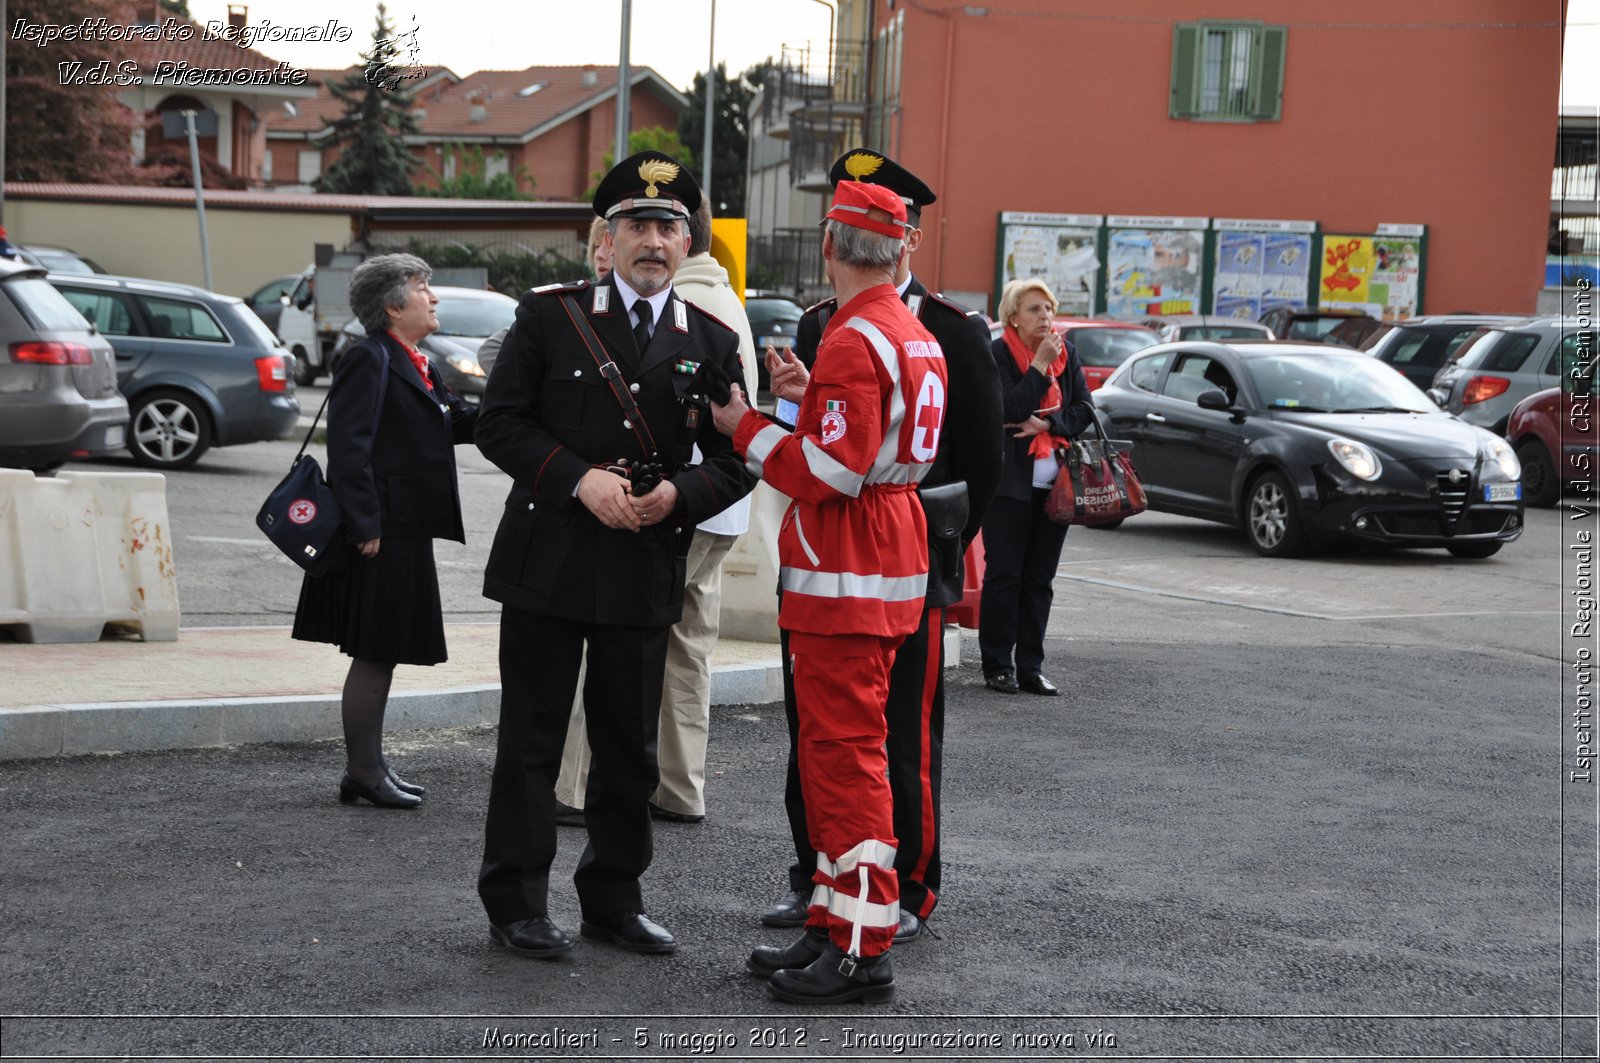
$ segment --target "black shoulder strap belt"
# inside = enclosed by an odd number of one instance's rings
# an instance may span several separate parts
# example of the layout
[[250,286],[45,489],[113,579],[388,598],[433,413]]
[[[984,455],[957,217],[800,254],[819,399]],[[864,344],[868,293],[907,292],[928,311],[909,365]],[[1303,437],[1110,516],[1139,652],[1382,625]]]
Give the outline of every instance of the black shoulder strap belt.
[[659,451],[652,433],[629,389],[622,383],[620,369],[613,360],[605,356],[603,344],[593,330],[575,299],[569,294],[563,294],[560,299],[566,312],[583,340],[602,377],[607,382],[625,414],[626,422],[634,433],[646,460],[656,461]]

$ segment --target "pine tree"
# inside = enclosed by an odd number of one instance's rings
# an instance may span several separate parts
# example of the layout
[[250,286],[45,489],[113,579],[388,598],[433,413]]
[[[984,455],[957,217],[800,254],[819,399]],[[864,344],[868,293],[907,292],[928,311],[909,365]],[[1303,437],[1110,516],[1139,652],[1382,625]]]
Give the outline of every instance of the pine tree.
[[402,89],[408,74],[401,59],[400,39],[383,3],[378,4],[371,50],[361,54],[365,65],[343,81],[329,86],[331,93],[346,107],[343,115],[334,121],[331,142],[345,147],[337,161],[313,184],[319,192],[405,196],[414,194],[408,177],[420,168],[420,162],[404,145],[402,137],[420,132],[420,123],[410,111],[411,99]]
[[[754,92],[741,78],[728,79],[725,64],[718,64],[714,72],[712,163],[712,188],[704,191],[710,196],[714,216],[741,217],[745,212],[745,191],[748,132],[747,114]],[[705,122],[705,96],[706,74],[696,74],[687,105],[680,119],[678,131],[680,138],[698,152],[703,151]]]

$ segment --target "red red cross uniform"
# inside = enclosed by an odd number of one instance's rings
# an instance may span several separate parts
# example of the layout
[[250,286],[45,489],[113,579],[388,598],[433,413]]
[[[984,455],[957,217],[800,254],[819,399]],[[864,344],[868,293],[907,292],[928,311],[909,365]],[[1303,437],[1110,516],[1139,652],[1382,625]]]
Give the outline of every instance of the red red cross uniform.
[[752,411],[738,424],[733,443],[751,470],[794,500],[780,528],[781,627],[789,632],[800,727],[799,763],[812,843],[819,853],[809,926],[827,929],[834,943],[847,953],[870,958],[888,950],[899,916],[891,795],[886,778],[884,709],[895,648],[921,621],[927,573],[925,518],[914,493],[937,453],[946,395],[946,368],[938,343],[905,308],[890,284],[863,291],[835,313],[825,330],[793,434]]

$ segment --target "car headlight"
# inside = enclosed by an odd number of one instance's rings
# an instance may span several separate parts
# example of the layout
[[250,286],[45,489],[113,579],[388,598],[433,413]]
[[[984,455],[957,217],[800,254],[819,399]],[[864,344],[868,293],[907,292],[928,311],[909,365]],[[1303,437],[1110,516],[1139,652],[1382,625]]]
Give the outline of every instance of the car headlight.
[[1505,478],[1513,481],[1520,480],[1521,472],[1521,464],[1514,450],[1502,437],[1490,436],[1483,441],[1481,452],[1485,460],[1497,466]]
[[1371,481],[1381,475],[1382,467],[1377,455],[1367,446],[1358,442],[1342,439],[1333,439],[1328,441],[1328,447],[1333,456],[1346,471],[1360,479]]
[[468,356],[460,355],[452,355],[445,358],[448,364],[457,371],[467,376],[484,377],[485,373],[476,359]]

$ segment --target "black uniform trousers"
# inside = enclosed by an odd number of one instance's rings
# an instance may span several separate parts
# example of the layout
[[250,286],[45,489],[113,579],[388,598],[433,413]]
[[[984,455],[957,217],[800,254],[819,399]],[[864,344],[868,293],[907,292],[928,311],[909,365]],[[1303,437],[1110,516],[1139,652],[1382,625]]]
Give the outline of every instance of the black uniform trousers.
[[985,571],[980,603],[980,653],[983,672],[987,678],[1014,668],[1018,676],[1039,676],[1043,668],[1045,635],[1053,598],[1053,585],[1068,527],[1051,521],[1045,514],[1044,502],[1050,491],[1034,488],[1028,501],[995,495],[983,521]]
[[[939,607],[923,611],[921,625],[900,644],[891,670],[886,708],[888,773],[893,802],[893,821],[901,908],[925,919],[937,903],[942,874],[939,846],[940,787],[944,722],[943,632],[945,609]],[[798,764],[799,724],[789,652],[789,632],[780,631],[785,712],[790,738],[785,791],[785,805],[795,847],[796,861],[789,869],[790,891],[809,890],[817,858],[810,841]]]
[[548,876],[556,851],[555,786],[582,658],[587,644],[587,669],[584,690],[587,735],[593,756],[584,803],[589,839],[574,876],[583,919],[598,919],[644,910],[639,880],[653,858],[648,798],[658,783],[656,740],[669,628],[591,624],[505,606],[502,613],[499,658],[503,690],[495,767],[491,785],[479,892],[491,922],[501,924],[547,915]]

